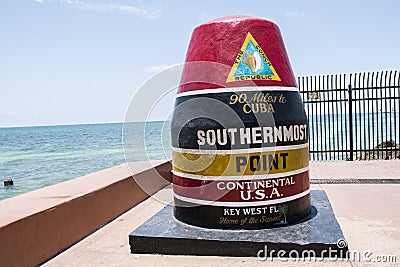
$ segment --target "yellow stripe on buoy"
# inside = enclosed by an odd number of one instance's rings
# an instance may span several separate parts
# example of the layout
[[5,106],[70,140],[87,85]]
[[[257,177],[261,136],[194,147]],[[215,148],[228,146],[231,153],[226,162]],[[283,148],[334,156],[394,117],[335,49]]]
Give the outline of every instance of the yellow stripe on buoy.
[[273,174],[289,172],[304,168],[309,165],[309,158],[308,147],[298,149],[282,150],[250,153],[224,154],[222,150],[217,152],[219,154],[201,154],[201,150],[199,153],[185,153],[173,151],[172,155],[173,159],[173,170],[178,172],[206,176],[231,176],[254,175]]

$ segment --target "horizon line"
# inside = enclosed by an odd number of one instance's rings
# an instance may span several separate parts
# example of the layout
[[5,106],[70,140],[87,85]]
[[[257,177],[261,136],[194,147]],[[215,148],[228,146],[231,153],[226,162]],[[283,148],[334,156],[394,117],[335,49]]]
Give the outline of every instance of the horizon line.
[[53,124],[33,125],[27,125],[7,126],[0,126],[0,129],[15,128],[24,128],[43,127],[48,127],[67,126],[71,126],[88,125],[92,125],[111,124],[117,124],[132,123],[136,123],[155,122],[166,122],[166,120],[149,120],[147,121],[142,121],[122,122],[103,122],[83,123],[71,123]]

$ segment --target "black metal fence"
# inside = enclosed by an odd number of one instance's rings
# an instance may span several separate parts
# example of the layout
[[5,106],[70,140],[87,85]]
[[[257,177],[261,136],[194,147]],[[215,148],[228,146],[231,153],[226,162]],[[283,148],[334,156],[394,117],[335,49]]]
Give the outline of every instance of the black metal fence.
[[344,74],[320,76],[298,77],[298,83],[309,122],[310,159],[314,161],[329,160],[364,160],[400,158],[400,123],[399,119],[400,101],[400,71],[383,71],[368,73]]

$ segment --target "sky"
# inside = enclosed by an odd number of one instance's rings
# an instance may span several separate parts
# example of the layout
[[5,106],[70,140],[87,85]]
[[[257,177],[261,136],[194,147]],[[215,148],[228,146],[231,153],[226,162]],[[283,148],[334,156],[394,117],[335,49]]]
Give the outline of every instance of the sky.
[[[152,76],[170,66],[183,63],[192,31],[196,26],[213,19],[230,15],[248,15],[272,20],[280,27],[295,76],[362,72],[367,71],[398,70],[400,59],[400,36],[398,32],[400,25],[400,1],[358,1],[287,0],[277,1],[205,1],[163,1],[159,0],[141,1],[107,0],[103,1],[87,0],[0,0],[0,127],[44,125],[123,122],[130,103],[138,89]],[[164,107],[156,109],[151,116],[151,120],[163,120],[173,105],[173,95],[162,101]]]

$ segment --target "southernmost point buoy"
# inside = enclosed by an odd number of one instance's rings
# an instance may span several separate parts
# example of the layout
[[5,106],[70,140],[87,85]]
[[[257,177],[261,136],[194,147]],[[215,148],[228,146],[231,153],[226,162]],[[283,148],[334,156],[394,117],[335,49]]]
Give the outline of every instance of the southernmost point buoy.
[[296,83],[279,29],[273,22],[253,17],[233,16],[210,21],[195,28],[189,46],[178,92],[171,126],[174,200],[174,215],[176,219],[187,224],[208,228],[231,229],[260,229],[286,225],[295,223],[306,217],[310,211],[310,197],[307,119]]

